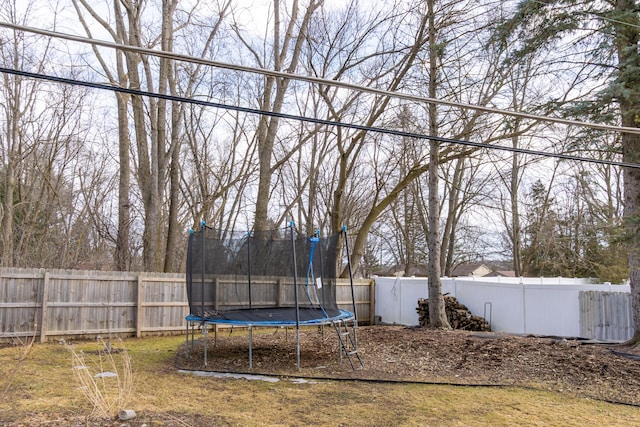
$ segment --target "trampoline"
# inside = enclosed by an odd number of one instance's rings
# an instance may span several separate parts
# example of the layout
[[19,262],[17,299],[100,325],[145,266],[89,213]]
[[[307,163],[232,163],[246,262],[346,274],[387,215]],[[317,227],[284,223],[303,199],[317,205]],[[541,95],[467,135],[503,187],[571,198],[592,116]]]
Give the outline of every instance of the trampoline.
[[[296,365],[300,370],[300,341],[299,332],[301,327],[332,325],[338,334],[340,362],[345,355],[355,370],[363,366],[357,350],[357,322],[355,296],[351,275],[346,228],[328,237],[321,237],[319,231],[311,236],[302,236],[296,232],[292,221],[286,229],[250,233],[226,232],[210,228],[203,222],[200,231],[191,231],[188,244],[186,282],[190,313],[187,317],[187,351],[189,351],[189,331],[191,327],[191,346],[193,346],[195,326],[200,325],[206,342],[207,327],[212,324],[216,333],[218,325],[247,327],[249,332],[249,366],[252,370],[252,332],[254,327],[294,327],[296,331]],[[345,286],[341,286],[341,300],[351,311],[338,307],[337,300],[338,271],[341,266],[342,254],[345,258],[349,273],[349,302],[345,304]],[[207,347],[205,343],[204,350],[204,365],[207,366]]]

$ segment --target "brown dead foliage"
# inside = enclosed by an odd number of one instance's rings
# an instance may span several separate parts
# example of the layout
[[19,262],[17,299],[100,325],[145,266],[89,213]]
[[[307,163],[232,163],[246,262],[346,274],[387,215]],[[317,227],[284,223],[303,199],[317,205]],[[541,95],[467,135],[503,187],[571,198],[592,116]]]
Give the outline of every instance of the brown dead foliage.
[[353,370],[346,358],[339,364],[337,337],[332,327],[302,330],[300,335],[301,369],[296,370],[296,335],[294,330],[274,329],[261,329],[253,334],[253,368],[249,368],[248,337],[246,332],[224,330],[208,336],[207,367],[203,365],[203,358],[201,335],[197,334],[187,354],[183,345],[176,357],[176,366],[185,369],[311,377],[384,381],[408,381],[458,384],[519,386],[570,393],[579,396],[640,406],[640,350],[614,344],[596,343],[584,340],[534,336],[523,336],[486,332],[471,332],[455,330],[437,330],[396,326],[367,326],[358,328],[358,345],[365,369]]

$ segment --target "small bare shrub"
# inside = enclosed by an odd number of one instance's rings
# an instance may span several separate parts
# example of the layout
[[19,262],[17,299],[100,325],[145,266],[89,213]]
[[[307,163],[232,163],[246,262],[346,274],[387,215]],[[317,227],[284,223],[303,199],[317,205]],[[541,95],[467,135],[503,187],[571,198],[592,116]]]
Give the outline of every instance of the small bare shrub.
[[120,410],[125,408],[131,398],[133,390],[133,379],[130,355],[125,348],[117,348],[99,341],[100,348],[94,352],[77,351],[71,346],[70,350],[72,355],[72,367],[73,373],[80,390],[92,406],[91,418],[101,418],[112,417]]
[[16,352],[14,359],[16,361],[15,364],[2,370],[2,377],[0,380],[0,401],[6,401],[6,396],[15,378],[17,373],[20,369],[32,350],[34,345],[37,333],[37,324],[34,323],[33,329],[33,333],[30,337],[24,338],[18,336],[14,337],[12,345]]

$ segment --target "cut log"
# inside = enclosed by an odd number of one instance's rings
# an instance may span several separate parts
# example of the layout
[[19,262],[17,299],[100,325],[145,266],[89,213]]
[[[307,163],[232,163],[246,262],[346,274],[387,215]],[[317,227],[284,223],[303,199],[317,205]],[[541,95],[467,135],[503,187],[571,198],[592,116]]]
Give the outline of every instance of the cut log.
[[[479,316],[474,316],[465,305],[458,302],[456,298],[450,295],[444,295],[445,309],[446,315],[450,325],[453,329],[457,329],[473,331],[490,331],[490,325],[485,319]],[[419,324],[424,327],[429,327],[429,304],[428,299],[419,299],[417,310],[419,317]]]

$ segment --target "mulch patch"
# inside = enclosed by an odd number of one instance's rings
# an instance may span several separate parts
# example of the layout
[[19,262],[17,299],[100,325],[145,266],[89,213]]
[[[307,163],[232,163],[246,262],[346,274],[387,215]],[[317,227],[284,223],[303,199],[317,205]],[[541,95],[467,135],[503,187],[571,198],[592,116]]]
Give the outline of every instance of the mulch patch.
[[397,326],[360,326],[357,333],[359,353],[364,363],[364,369],[353,370],[345,356],[340,364],[337,335],[331,327],[303,329],[300,333],[300,371],[296,365],[296,335],[293,329],[276,328],[253,330],[252,367],[249,366],[249,346],[246,332],[220,330],[215,340],[213,332],[208,335],[207,366],[204,366],[202,335],[196,334],[196,338],[188,348],[183,344],[175,357],[176,368],[185,369],[323,378],[396,381],[497,386],[519,386],[571,393],[579,396],[640,406],[640,349],[613,343],[597,343],[585,340],[535,336],[522,336],[489,332],[472,332],[456,330],[438,330]]

